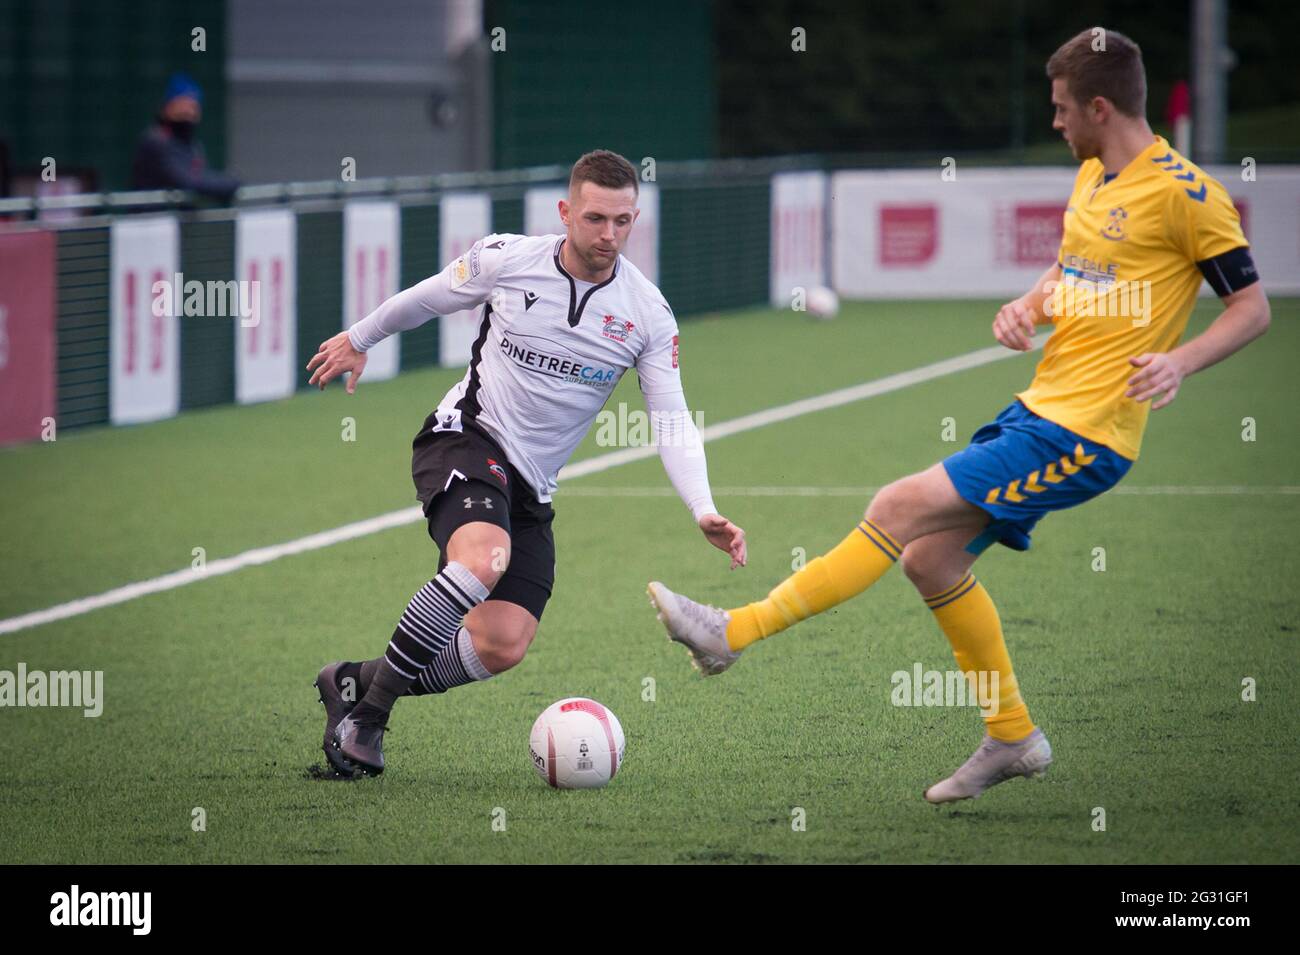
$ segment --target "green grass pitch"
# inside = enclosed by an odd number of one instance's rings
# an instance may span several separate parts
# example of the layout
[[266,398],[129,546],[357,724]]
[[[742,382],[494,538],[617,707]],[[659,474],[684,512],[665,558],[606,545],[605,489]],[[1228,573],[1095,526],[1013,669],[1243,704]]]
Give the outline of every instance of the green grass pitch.
[[[1300,476],[1300,301],[1277,300],[1267,337],[1186,383],[1174,405],[1153,415],[1142,457],[1117,493],[1043,520],[1027,555],[994,548],[975,567],[999,607],[1024,695],[1057,754],[1045,780],[1012,782],[952,808],[929,807],[920,791],[968,757],[982,732],[974,709],[893,707],[889,675],[898,670],[951,668],[951,652],[928,612],[897,569],[864,596],[757,646],[726,675],[703,681],[662,633],[643,590],[651,578],[723,606],[758,598],[789,572],[795,547],[812,556],[835,544],[859,520],[871,489],[955,451],[1029,380],[1036,357],[1021,356],[709,443],[708,458],[718,506],[749,533],[751,565],[736,571],[700,537],[654,458],[571,481],[556,496],[557,588],[533,648],[520,666],[491,682],[397,705],[384,777],[348,784],[313,779],[323,716],[310,683],[324,662],[377,656],[410,594],[434,573],[437,553],[418,523],[1,637],[0,668],[104,670],[104,715],[91,720],[70,709],[0,709],[6,768],[0,776],[0,862],[1293,862],[1300,860],[1296,551]],[[200,546],[210,561],[411,505],[409,439],[458,371],[429,371],[269,404],[211,409],[150,426],[90,430],[0,453],[4,546],[0,562],[2,619],[187,567]],[[683,322],[682,359],[688,399],[708,424],[989,346],[993,302],[849,304],[838,321],[820,324],[765,310]],[[527,754],[527,730],[544,706],[565,695],[591,695],[613,708],[628,733],[627,763],[607,789],[554,793],[537,778]],[[641,408],[633,374],[610,400]],[[1203,301],[1188,333],[1203,329],[1217,309]],[[343,417],[356,418],[356,442],[341,441]],[[944,418],[955,418],[957,443],[941,440]],[[206,832],[191,829],[194,808],[206,810]],[[603,453],[590,435],[575,459]],[[1194,493],[1177,488],[1236,488],[1250,493]],[[1255,419],[1256,441],[1243,441],[1243,418]],[[1255,681],[1257,700],[1241,700],[1245,679]],[[1105,548],[1106,570],[1093,570],[1095,548]],[[799,493],[741,493],[785,486]]]

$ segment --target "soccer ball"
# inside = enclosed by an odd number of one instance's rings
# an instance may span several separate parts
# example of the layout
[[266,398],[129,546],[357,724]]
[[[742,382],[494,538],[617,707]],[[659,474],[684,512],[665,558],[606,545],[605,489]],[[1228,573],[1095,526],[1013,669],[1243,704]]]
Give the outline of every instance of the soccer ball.
[[815,286],[807,289],[805,304],[808,315],[821,320],[829,320],[836,317],[839,307],[838,295],[830,288],[823,286]]
[[585,698],[566,698],[553,704],[543,711],[534,723],[530,736],[530,753],[535,770],[552,788],[565,789],[599,788],[607,784],[624,762],[625,739],[621,724],[612,712],[596,701]]

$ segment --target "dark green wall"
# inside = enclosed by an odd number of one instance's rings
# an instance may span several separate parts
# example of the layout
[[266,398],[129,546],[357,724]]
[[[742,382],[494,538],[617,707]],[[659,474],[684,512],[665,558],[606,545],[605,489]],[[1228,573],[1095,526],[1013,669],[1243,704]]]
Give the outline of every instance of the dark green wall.
[[[1142,47],[1148,80],[1148,118],[1160,126],[1173,83],[1189,78],[1192,0],[1077,0],[1067,5],[1031,0],[919,0],[907,4],[841,0],[714,0],[718,69],[719,155],[723,157],[818,153],[954,153],[1060,143],[1051,127],[1050,86],[1044,72],[1047,59],[1062,42],[1083,29],[1100,26],[1126,33]],[[1228,75],[1230,125],[1243,114],[1291,106],[1291,113],[1261,118],[1258,135],[1241,145],[1268,156],[1270,147],[1290,147],[1287,160],[1296,154],[1284,117],[1300,110],[1300,74],[1293,49],[1300,26],[1300,4],[1286,0],[1228,0],[1228,39],[1239,61]],[[806,51],[793,52],[791,30],[805,29]],[[1071,162],[1063,145],[1054,161]]]
[[[235,350],[240,319],[190,316],[179,318],[181,409],[234,402],[235,393]],[[235,223],[230,220],[218,221],[183,221],[180,225],[180,260],[185,282],[226,282],[235,277]]]
[[[441,271],[442,266],[439,262],[440,220],[439,206],[435,204],[409,204],[402,207],[400,215],[400,289],[406,289]],[[400,360],[402,371],[410,368],[437,364],[439,359],[439,321],[432,320],[417,328],[403,333],[401,337]]]
[[343,329],[343,218],[340,210],[298,213],[296,243],[298,384],[300,388],[307,387],[312,373],[306,370],[306,365],[322,343]]
[[494,161],[497,169],[571,162],[593,148],[611,148],[636,163],[648,155],[657,160],[711,158],[715,153],[715,108],[712,3],[705,0],[664,0],[651,4],[620,4],[539,0],[489,0],[485,4],[485,33],[490,41],[493,28],[504,27],[507,50],[490,54],[494,88]]

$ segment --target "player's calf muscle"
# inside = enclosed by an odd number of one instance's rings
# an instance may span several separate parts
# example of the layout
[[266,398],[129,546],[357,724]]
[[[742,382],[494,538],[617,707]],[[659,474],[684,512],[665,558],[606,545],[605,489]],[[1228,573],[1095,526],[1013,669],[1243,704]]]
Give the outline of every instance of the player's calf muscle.
[[974,563],[975,557],[964,550],[969,531],[951,531],[946,533],[934,534],[918,538],[907,545],[903,551],[901,562],[905,575],[922,596],[940,593],[962,579]]
[[515,666],[522,661],[531,643],[533,634],[517,627],[505,626],[487,631],[483,647],[477,646],[477,634],[471,629],[476,641],[476,652],[486,668],[494,674],[498,674]]
[[466,618],[465,625],[471,635],[475,650],[484,666],[494,675],[514,667],[524,658],[537,629],[537,620],[523,608],[507,602],[490,600],[476,607]]

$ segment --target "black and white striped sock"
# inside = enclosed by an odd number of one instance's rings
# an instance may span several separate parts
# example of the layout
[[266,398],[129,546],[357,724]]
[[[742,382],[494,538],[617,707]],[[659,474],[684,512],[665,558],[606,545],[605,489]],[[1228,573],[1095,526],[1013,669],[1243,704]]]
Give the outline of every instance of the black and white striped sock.
[[403,614],[384,656],[393,669],[413,681],[454,639],[467,613],[488,597],[488,590],[468,569],[456,562],[449,562],[443,570],[416,593]]
[[470,633],[465,627],[461,627],[455,640],[449,643],[430,665],[421,670],[417,678],[406,691],[408,695],[421,695],[445,692],[454,687],[488,679],[494,675],[483,664],[475,651]]
[[[468,630],[462,625],[455,641],[448,644],[444,649],[406,690],[404,695],[415,696],[444,692],[452,687],[489,679],[495,675],[481,662]],[[359,699],[364,696],[384,658],[380,657],[360,663],[348,663],[336,673],[336,681],[342,691],[345,678],[351,677]]]
[[382,716],[390,711],[397,697],[403,694],[419,675],[455,638],[467,613],[488,597],[488,590],[465,566],[453,561],[413,596],[401,618],[384,654],[384,659],[353,716],[357,718]]

